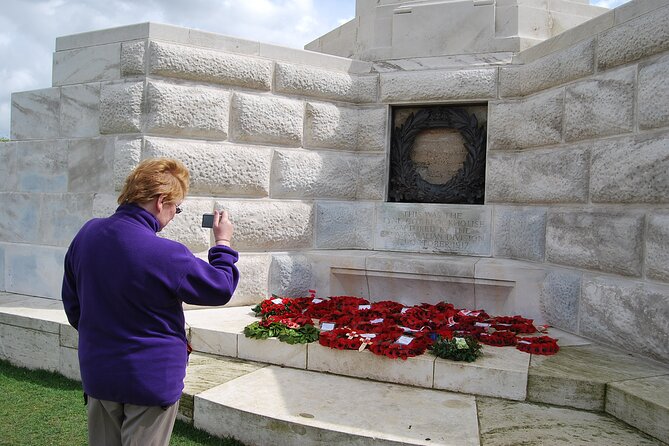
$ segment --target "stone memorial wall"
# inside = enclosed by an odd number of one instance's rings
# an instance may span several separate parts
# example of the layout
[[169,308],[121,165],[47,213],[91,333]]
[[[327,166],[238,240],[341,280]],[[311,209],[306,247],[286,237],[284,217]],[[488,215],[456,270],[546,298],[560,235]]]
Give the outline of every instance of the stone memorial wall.
[[[375,287],[391,292],[398,276],[410,281],[418,303],[421,299],[421,277],[465,284],[472,304],[499,311],[521,313],[562,329],[669,362],[669,80],[669,6],[662,2],[636,0],[517,54],[435,58],[421,64],[408,58],[395,63],[362,61],[257,43],[164,25],[143,24],[58,38],[54,55],[52,88],[13,94],[11,142],[0,145],[2,178],[0,196],[0,290],[58,299],[64,253],[75,232],[89,217],[110,215],[125,175],[144,157],[167,156],[179,158],[192,170],[191,193],[180,214],[161,235],[179,240],[201,256],[211,244],[210,231],[199,227],[200,215],[217,207],[229,209],[236,227],[232,246],[241,251],[239,266],[243,277],[234,304],[252,304],[271,292],[295,295],[314,287],[323,293]],[[428,104],[489,104],[485,205],[416,204],[386,202],[391,107]],[[435,293],[434,280],[424,290]]]

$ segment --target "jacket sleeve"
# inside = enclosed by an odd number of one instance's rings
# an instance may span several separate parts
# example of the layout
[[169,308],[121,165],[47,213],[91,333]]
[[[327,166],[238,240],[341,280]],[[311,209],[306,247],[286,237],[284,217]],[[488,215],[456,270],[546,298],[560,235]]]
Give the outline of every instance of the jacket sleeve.
[[64,262],[64,273],[61,294],[63,304],[69,323],[77,330],[80,317],[80,305],[73,265],[72,264],[72,244],[66,254]]
[[239,272],[235,264],[238,259],[238,253],[229,247],[223,246],[215,246],[209,249],[209,263],[194,256],[190,265],[178,288],[178,294],[181,300],[186,303],[196,305],[216,306],[225,305],[231,298],[237,286],[239,279]]

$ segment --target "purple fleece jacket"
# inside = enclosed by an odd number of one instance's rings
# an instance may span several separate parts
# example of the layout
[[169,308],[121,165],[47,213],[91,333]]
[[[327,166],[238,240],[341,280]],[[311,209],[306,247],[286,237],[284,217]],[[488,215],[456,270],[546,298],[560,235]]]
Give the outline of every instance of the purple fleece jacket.
[[199,305],[224,305],[229,301],[238,283],[239,275],[235,263],[238,259],[237,252],[226,246],[214,246],[209,251],[209,263],[197,258],[183,244],[156,236],[160,224],[152,214],[137,205],[120,205],[112,216],[87,222],[72,241],[65,258],[62,300],[69,322],[79,333],[79,360],[84,392],[97,399],[148,406],[168,406],[178,401],[182,393],[187,359],[187,343],[182,302]]

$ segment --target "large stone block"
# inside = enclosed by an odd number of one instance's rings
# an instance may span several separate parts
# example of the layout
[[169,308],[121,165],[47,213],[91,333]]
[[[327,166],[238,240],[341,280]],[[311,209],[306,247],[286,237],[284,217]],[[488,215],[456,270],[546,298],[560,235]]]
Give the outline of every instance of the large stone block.
[[273,62],[269,60],[241,56],[205,49],[159,42],[151,41],[149,48],[149,73],[162,76],[239,86],[252,89],[269,90],[271,85]]
[[356,199],[361,200],[382,200],[385,198],[386,176],[386,160],[384,155],[373,156],[360,156],[357,158],[358,168],[358,184],[357,188]]
[[628,67],[573,84],[566,88],[565,105],[565,140],[571,141],[631,132],[634,127],[634,92],[636,73],[636,67]]
[[373,249],[374,221],[375,205],[371,203],[341,203],[325,201],[317,203],[316,210],[316,249]]
[[60,123],[60,135],[63,137],[91,137],[99,135],[100,84],[97,83],[68,86],[61,87]]
[[286,145],[291,146],[298,146],[302,143],[304,106],[301,101],[272,97],[259,96],[239,93],[235,93],[232,100],[231,123],[232,138],[236,141]]
[[551,212],[548,216],[546,233],[546,258],[548,262],[638,277],[641,273],[643,215],[606,212],[570,211],[572,212]]
[[658,213],[649,215],[647,219],[646,239],[645,260],[646,274],[648,278],[669,282],[669,214]]
[[560,89],[536,95],[517,101],[491,102],[489,106],[488,137],[488,144],[489,150],[512,150],[558,143],[562,137],[564,91]]
[[0,192],[17,191],[17,147],[20,143],[12,142],[7,142],[3,143],[0,143]]
[[49,88],[45,89],[11,94],[11,128],[10,137],[14,140],[58,138],[60,130],[60,105],[61,93],[59,88]]
[[263,147],[251,147],[226,144],[188,141],[156,138],[147,138],[143,157],[169,157],[181,160],[190,171],[190,193],[204,195],[242,196],[261,197],[268,196],[269,191],[272,149]]
[[556,269],[552,269],[547,272],[543,285],[540,297],[542,312],[547,323],[551,325],[565,330],[574,333],[578,331],[579,310],[579,304],[581,293],[581,286],[582,274],[568,270]]
[[313,276],[311,262],[307,256],[300,254],[273,254],[269,275],[269,289],[270,293],[288,297],[301,297],[309,295],[309,290],[313,288]]
[[669,7],[661,7],[649,14],[645,14],[614,27],[602,33],[598,36],[596,49],[597,59],[599,69],[605,69],[640,59],[669,49]]
[[40,239],[39,222],[39,214],[42,198],[42,194],[33,194],[8,192],[10,193],[0,193],[0,207],[5,210],[0,213],[0,240],[7,242],[32,243]]
[[117,199],[116,195],[106,194],[95,194],[93,200],[93,208],[92,213],[94,218],[102,218],[107,217],[113,214],[118,207]]
[[5,248],[5,285],[8,292],[51,298],[60,298],[63,275],[63,262],[67,248],[31,245],[25,244],[7,244]]
[[102,81],[116,80],[120,78],[120,66],[121,44],[116,42],[111,44],[90,46],[62,51],[55,51],[53,59],[52,85],[57,86]]
[[579,202],[586,202],[588,194],[588,152],[585,148],[576,147],[563,150],[557,150],[539,153],[491,154],[488,159],[489,169],[486,185],[487,200],[494,202],[542,203]]
[[306,121],[304,139],[304,147],[329,148],[347,150],[355,150],[357,145],[358,127],[358,110],[350,107],[340,107],[332,104],[307,102],[306,107]]
[[76,193],[88,192],[97,193],[114,193],[114,158],[116,142],[114,138],[71,139],[68,144],[67,162],[68,166],[68,191]]
[[181,136],[194,136],[211,139],[226,139],[228,134],[228,122],[230,102],[230,92],[208,87],[176,85],[163,82],[149,82],[147,87],[148,95],[147,131],[154,133]]
[[594,69],[594,39],[588,39],[564,50],[549,54],[526,65],[504,67],[500,68],[500,96],[504,97],[511,96],[522,96],[533,93],[577,79],[593,73]]
[[5,281],[5,273],[4,275],[5,267],[5,245],[1,243],[0,244],[0,271],[2,271],[2,273],[0,273],[0,291],[4,292],[5,290],[6,292]]
[[494,256],[528,260],[542,262],[544,258],[546,225],[546,209],[535,207],[506,207],[496,206],[494,214]]
[[459,100],[475,100],[492,99],[497,96],[497,68],[482,68],[469,70],[438,70],[386,73],[380,75],[381,102],[401,102]]
[[144,89],[144,84],[141,82],[123,83],[103,84],[101,88],[100,105],[100,133],[134,133],[142,131],[142,108]]
[[59,363],[59,338],[58,334],[29,329],[2,324],[0,324],[0,337],[3,341],[0,351],[0,359],[8,361],[17,366],[32,369],[39,369],[53,371],[57,371]]
[[93,194],[45,194],[42,200],[42,205],[40,213],[40,243],[53,246],[68,247],[70,243],[79,230],[88,220],[92,218]]
[[25,192],[50,192],[54,193],[67,192],[68,182],[68,142],[64,140],[57,140],[53,141],[32,141],[18,142],[16,147],[17,165],[17,183],[18,191]]
[[327,198],[354,199],[356,195],[357,183],[357,156],[351,154],[339,153],[290,150],[275,150],[272,171],[272,197],[279,198]]
[[118,139],[115,144],[114,154],[113,175],[113,182],[114,190],[119,191],[123,188],[126,179],[130,172],[140,163],[142,148],[142,139]]
[[229,210],[231,220],[235,226],[235,230],[232,243],[235,248],[241,251],[295,249],[313,247],[313,212],[311,204],[297,201],[232,201],[216,201],[216,208]]
[[121,55],[120,64],[121,76],[143,75],[146,71],[146,41],[142,40],[143,41],[127,42],[122,42],[121,47]]
[[592,202],[619,203],[669,203],[669,176],[667,172],[669,168],[669,146],[667,142],[669,134],[656,135],[642,135],[626,138],[612,139],[595,142],[592,153],[590,180],[590,194]]
[[211,229],[201,227],[203,213],[213,213],[213,200],[207,199],[187,198],[182,205],[182,213],[178,214],[174,218],[163,230],[159,232],[159,236],[175,240],[185,245],[193,252],[199,252],[208,250],[211,245]]
[[236,306],[255,305],[270,295],[270,291],[268,287],[270,269],[270,265],[272,260],[270,254],[258,254],[242,253],[236,265],[240,273],[240,281],[231,301],[227,306]]
[[640,65],[638,80],[638,100],[639,126],[643,129],[661,127],[669,125],[669,77],[666,75],[669,70],[669,56],[665,56],[657,60]]
[[275,70],[276,83],[275,88],[277,92],[315,97],[356,103],[375,102],[377,97],[377,75],[353,75],[346,73],[326,70],[309,66],[303,66],[277,62]]
[[592,339],[615,345],[628,350],[666,362],[669,358],[669,290],[668,286],[656,286],[648,284],[604,277],[585,277],[580,312],[580,333]]
[[386,141],[388,138],[387,125],[388,127],[388,107],[379,108],[358,108],[358,124],[357,147],[357,151],[386,151]]

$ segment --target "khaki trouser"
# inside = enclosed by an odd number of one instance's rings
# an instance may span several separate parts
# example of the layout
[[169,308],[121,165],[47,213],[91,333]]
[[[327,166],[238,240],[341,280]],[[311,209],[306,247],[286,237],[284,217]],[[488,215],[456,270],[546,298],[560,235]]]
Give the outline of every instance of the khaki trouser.
[[90,446],[168,446],[178,409],[178,402],[164,409],[158,406],[142,406],[130,404],[126,404],[96,399],[88,396],[88,430]]

